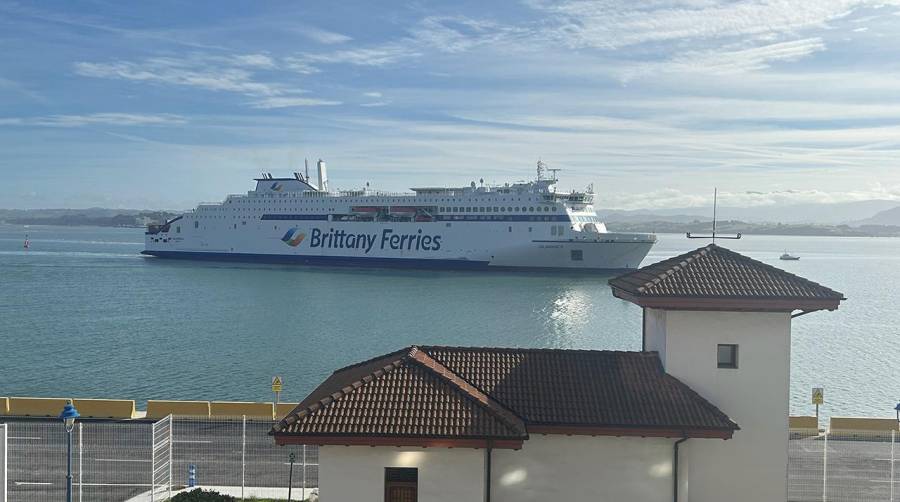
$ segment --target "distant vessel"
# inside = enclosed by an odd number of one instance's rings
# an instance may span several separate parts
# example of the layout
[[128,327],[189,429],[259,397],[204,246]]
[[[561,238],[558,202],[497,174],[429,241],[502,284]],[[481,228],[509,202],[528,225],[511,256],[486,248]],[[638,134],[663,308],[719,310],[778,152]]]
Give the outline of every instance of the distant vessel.
[[593,191],[558,193],[556,171],[538,161],[536,180],[493,186],[471,182],[469,186],[456,188],[425,187],[412,189],[412,193],[387,193],[365,189],[342,191],[329,191],[325,162],[318,160],[318,182],[313,184],[308,174],[293,173],[293,177],[277,178],[267,173],[256,179],[256,188],[242,195],[229,195],[222,203],[202,203],[194,210],[161,224],[147,226],[144,255],[172,258],[335,265],[416,267],[435,268],[492,268],[614,270],[637,268],[657,240],[654,234],[608,232],[593,208]]
[[30,247],[30,242],[27,235],[25,237],[23,248],[24,246],[24,249],[29,249]]
[[780,256],[780,260],[799,260],[800,258],[799,256],[793,255],[786,251]]

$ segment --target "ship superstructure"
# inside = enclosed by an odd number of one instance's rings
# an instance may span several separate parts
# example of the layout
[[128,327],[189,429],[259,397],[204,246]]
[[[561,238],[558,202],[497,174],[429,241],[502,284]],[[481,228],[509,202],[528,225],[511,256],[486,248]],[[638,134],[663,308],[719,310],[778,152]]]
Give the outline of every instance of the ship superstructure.
[[277,178],[267,173],[256,179],[256,189],[240,195],[230,195],[221,203],[200,204],[197,208],[162,224],[148,226],[143,254],[173,258],[335,265],[453,268],[523,268],[613,270],[637,268],[656,240],[653,234],[609,233],[593,209],[593,191],[558,193],[556,172],[539,161],[536,180],[495,186],[474,182],[459,188],[431,187],[412,188],[412,193],[388,193],[369,189],[330,191],[325,162],[317,162],[318,179],[314,184],[308,174],[294,173],[292,177]]

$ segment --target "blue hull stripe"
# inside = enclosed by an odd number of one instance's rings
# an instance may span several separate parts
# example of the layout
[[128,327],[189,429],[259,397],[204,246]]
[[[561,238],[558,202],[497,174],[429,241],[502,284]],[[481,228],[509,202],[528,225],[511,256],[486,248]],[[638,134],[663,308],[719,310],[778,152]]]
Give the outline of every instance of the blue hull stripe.
[[573,272],[616,273],[634,269],[613,268],[605,269],[552,267],[521,267],[493,266],[486,261],[438,259],[390,258],[326,256],[285,255],[267,254],[172,251],[159,251],[143,250],[141,254],[160,258],[192,260],[285,264],[385,268],[420,269],[485,270],[485,269],[496,270]]
[[185,251],[156,251],[144,250],[142,254],[156,256],[162,258],[219,261],[312,265],[399,268],[428,268],[451,269],[486,269],[490,262],[484,261],[433,259],[358,257],[291,255],[240,253],[193,252]]

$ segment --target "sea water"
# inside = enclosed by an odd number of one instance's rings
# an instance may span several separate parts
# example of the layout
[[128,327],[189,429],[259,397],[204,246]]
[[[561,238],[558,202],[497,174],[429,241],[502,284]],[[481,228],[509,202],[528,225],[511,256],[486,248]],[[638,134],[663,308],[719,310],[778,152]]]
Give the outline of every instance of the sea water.
[[[286,381],[281,401],[298,401],[336,368],[413,344],[639,350],[641,345],[640,308],[612,296],[606,276],[593,274],[374,270],[177,261],[142,257],[143,229],[0,226],[0,395],[150,399],[269,400],[271,376],[280,375]],[[836,312],[815,312],[793,320],[791,384],[791,413],[811,414],[810,388],[825,387],[824,415],[892,416],[900,391],[900,239],[882,238],[747,236],[720,244],[843,292],[848,298]],[[678,235],[663,235],[643,264],[648,264],[707,244]],[[778,261],[784,250],[802,256],[800,261]],[[22,248],[27,233],[31,249]]]

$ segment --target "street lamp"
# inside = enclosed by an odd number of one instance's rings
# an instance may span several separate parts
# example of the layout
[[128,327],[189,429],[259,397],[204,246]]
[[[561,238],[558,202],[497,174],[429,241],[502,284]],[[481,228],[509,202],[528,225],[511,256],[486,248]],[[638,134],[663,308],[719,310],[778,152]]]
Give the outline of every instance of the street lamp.
[[74,429],[75,421],[80,416],[78,412],[71,401],[67,401],[65,406],[59,417],[64,423],[68,438],[67,445],[67,463],[66,502],[72,502],[72,433]]

